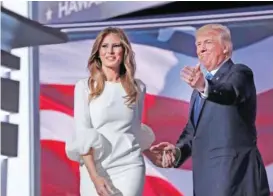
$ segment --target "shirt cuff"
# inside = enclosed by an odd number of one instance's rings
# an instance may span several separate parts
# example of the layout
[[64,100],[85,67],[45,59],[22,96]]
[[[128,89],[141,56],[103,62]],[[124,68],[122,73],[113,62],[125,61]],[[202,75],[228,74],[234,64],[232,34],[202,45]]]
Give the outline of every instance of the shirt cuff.
[[179,160],[180,162],[181,156],[181,152],[180,148],[176,147],[175,150],[176,151],[175,156],[175,165],[178,165]]

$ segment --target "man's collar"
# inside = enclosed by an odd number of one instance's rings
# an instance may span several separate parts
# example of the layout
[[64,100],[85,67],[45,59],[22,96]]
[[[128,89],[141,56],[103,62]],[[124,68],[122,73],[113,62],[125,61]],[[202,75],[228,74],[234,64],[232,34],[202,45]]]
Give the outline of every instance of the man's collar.
[[219,66],[215,69],[209,72],[214,76],[221,67],[223,65],[231,58],[229,58],[225,60],[219,65],[221,66]]

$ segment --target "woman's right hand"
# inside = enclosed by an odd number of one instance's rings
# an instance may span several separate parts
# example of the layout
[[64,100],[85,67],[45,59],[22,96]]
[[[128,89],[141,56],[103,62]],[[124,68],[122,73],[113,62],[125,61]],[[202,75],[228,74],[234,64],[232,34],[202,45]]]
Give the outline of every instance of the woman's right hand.
[[110,187],[108,183],[105,179],[106,178],[100,177],[102,176],[98,176],[94,178],[93,181],[94,184],[97,192],[99,196],[110,196],[113,192]]

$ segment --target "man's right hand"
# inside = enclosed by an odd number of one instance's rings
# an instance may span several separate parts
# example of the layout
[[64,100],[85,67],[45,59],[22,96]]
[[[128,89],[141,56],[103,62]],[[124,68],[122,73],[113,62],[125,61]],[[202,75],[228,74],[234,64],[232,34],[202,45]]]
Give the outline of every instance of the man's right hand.
[[174,145],[168,142],[162,142],[156,145],[154,145],[149,149],[152,151],[170,151],[175,155],[176,152],[175,147]]
[[163,156],[162,158],[162,162],[161,166],[167,168],[173,167],[175,161],[176,149],[174,145],[168,142],[162,142],[158,144],[151,147],[150,150],[152,152],[162,152]]

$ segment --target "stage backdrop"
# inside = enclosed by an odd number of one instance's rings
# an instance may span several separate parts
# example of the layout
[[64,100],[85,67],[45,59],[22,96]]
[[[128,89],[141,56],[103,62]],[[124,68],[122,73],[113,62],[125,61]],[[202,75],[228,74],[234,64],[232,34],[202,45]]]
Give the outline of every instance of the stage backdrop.
[[[67,159],[64,149],[64,142],[73,132],[73,92],[75,83],[79,80],[88,76],[87,62],[96,33],[90,23],[90,28],[86,27],[69,30],[72,41],[68,43],[41,47],[39,51],[41,88],[40,102],[41,128],[41,178],[42,196],[62,195],[67,196],[78,196],[79,180],[78,164]],[[179,78],[179,71],[186,65],[195,66],[198,61],[195,53],[194,34],[197,27],[201,25],[206,16],[200,17],[186,25],[180,26],[178,21],[171,26],[165,27],[162,21],[162,27],[151,28],[152,24],[145,29],[144,24],[141,29],[128,29],[128,26],[124,26],[132,43],[136,58],[137,66],[136,77],[141,79],[148,86],[143,115],[143,122],[152,127],[156,136],[156,143],[164,141],[175,143],[188,119],[189,101],[192,90]],[[247,64],[254,72],[257,95],[258,109],[256,122],[258,135],[258,146],[261,152],[268,174],[271,192],[273,192],[273,110],[273,54],[272,50],[273,42],[273,23],[272,18],[262,20],[242,19],[226,21],[226,17],[220,17],[223,19],[210,22],[222,22],[230,27],[234,43],[233,62]],[[178,196],[182,195],[192,196],[192,166],[190,159],[180,169],[162,169],[156,167],[145,157],[147,170],[144,196]]]

